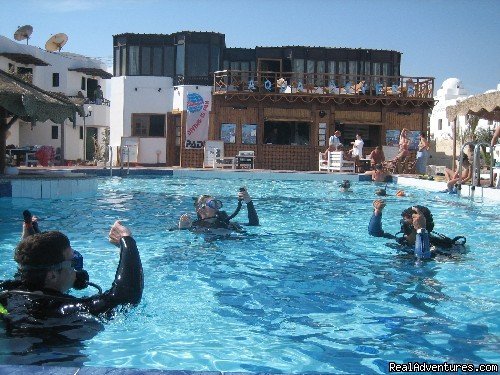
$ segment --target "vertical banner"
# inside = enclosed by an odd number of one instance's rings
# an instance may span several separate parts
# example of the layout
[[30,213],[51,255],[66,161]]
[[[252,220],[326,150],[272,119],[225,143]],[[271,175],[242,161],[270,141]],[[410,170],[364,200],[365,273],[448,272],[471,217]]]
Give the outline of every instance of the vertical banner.
[[188,93],[187,91],[187,108],[186,131],[186,135],[185,148],[196,149],[203,148],[206,140],[208,140],[209,118],[209,111],[210,107],[211,93]]

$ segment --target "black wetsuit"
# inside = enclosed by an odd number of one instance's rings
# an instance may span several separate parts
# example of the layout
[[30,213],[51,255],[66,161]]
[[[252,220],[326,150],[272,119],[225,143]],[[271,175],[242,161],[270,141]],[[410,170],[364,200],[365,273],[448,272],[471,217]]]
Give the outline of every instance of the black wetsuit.
[[79,298],[52,290],[27,288],[21,281],[16,280],[6,281],[0,284],[0,304],[8,311],[0,314],[5,324],[6,330],[12,334],[27,333],[47,328],[52,329],[57,326],[74,324],[80,326],[84,322],[89,320],[89,315],[98,316],[110,314],[116,306],[129,304],[136,305],[141,301],[144,284],[143,271],[139,254],[135,240],[131,237],[123,237],[120,242],[120,258],[114,281],[111,288],[104,293],[88,297]]
[[[238,206],[232,215],[229,217],[225,211],[218,211],[216,218],[204,219],[199,219],[194,221],[190,229],[195,232],[202,232],[209,231],[215,229],[224,229],[232,231],[240,232],[244,231],[240,224],[231,222],[230,220],[237,215],[240,210],[242,205],[241,201],[238,201]],[[255,226],[259,225],[259,218],[256,211],[252,201],[247,203],[248,221],[247,225],[251,226]]]

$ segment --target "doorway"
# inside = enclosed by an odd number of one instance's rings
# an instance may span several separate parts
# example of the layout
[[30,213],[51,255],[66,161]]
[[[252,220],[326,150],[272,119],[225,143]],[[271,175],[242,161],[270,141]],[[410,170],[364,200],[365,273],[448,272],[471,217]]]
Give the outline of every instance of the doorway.
[[98,83],[98,81],[94,79],[88,78],[87,81],[87,97],[92,101],[94,101],[95,100],[94,93],[97,87]]
[[97,140],[98,135],[97,128],[95,127],[88,127],[87,125],[86,130],[86,146],[85,144],[86,152],[86,161],[94,160],[95,152],[95,146],[94,139]]
[[181,114],[173,114],[169,113],[167,117],[167,139],[166,162],[166,166],[180,166],[180,153],[181,139],[182,119]]

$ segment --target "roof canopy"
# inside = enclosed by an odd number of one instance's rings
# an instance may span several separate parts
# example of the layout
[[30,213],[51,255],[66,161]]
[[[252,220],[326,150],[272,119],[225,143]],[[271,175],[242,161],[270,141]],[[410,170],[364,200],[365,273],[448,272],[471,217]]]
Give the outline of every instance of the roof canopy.
[[0,53],[0,56],[3,56],[15,62],[27,65],[46,66],[51,65],[44,61],[33,56],[29,54],[19,53],[13,53],[3,52],[5,53]]
[[455,118],[459,116],[471,115],[475,115],[481,118],[491,120],[500,121],[500,91],[493,92],[477,95],[466,99],[453,106],[446,107],[446,116],[449,121],[454,121]]
[[67,118],[74,119],[76,112],[83,116],[83,107],[73,102],[64,95],[52,93],[43,90],[38,87],[0,70],[0,107],[4,108],[11,113],[20,117],[43,122],[50,119],[55,123],[61,123]]
[[104,79],[109,79],[113,77],[113,75],[107,72],[102,69],[96,68],[87,68],[81,67],[83,68],[77,68],[67,69],[70,71],[74,71],[83,73],[92,76],[98,76]]

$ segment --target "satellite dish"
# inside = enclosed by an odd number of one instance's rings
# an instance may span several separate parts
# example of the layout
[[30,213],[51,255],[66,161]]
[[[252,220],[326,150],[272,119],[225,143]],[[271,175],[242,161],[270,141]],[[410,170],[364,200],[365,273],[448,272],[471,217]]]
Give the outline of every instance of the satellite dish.
[[56,51],[60,51],[64,45],[65,45],[68,40],[68,36],[63,33],[59,33],[54,35],[49,38],[45,45],[45,49],[52,52]]
[[19,27],[15,33],[14,34],[14,39],[18,41],[21,41],[25,39],[27,40],[27,45],[28,43],[28,41],[33,31],[33,27],[30,25],[25,25],[20,27]]

